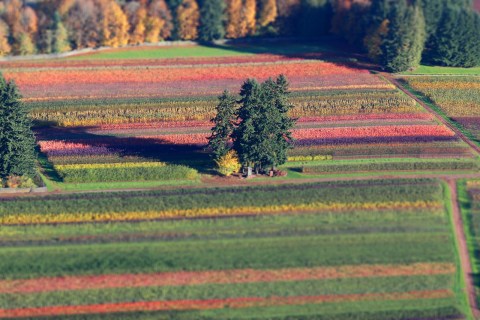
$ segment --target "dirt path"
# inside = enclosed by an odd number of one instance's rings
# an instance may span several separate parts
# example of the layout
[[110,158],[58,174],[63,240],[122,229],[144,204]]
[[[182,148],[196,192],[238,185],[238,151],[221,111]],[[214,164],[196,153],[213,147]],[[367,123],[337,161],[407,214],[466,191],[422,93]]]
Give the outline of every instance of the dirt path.
[[450,188],[452,209],[452,213],[454,221],[455,235],[458,241],[458,247],[461,265],[466,285],[465,289],[467,294],[470,306],[475,319],[480,319],[480,311],[477,303],[471,262],[470,259],[468,247],[464,230],[464,226],[458,200],[457,184],[456,180],[450,179],[446,179]]
[[461,139],[475,151],[477,156],[480,155],[480,147],[463,134],[459,129],[455,127],[448,121],[441,116],[434,110],[415,95],[404,87],[399,81],[390,74],[386,73],[380,74],[394,85],[400,90],[416,101],[424,108],[435,116],[438,121],[439,121],[450,129],[455,132],[457,136]]

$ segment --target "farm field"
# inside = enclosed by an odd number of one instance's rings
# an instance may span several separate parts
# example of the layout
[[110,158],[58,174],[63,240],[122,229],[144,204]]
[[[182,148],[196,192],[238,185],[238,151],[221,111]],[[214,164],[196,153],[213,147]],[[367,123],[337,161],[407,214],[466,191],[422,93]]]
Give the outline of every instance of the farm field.
[[[55,60],[5,62],[0,64],[6,77],[14,79],[19,86],[36,126],[36,134],[45,174],[52,182],[51,189],[84,189],[91,185],[94,190],[103,182],[105,189],[124,181],[127,186],[138,186],[138,181],[145,181],[149,185],[168,185],[172,183],[196,184],[212,172],[213,164],[205,150],[218,95],[226,88],[236,93],[244,79],[253,77],[261,80],[284,73],[290,81],[290,102],[295,106],[290,114],[299,120],[293,131],[296,146],[289,152],[290,168],[295,168],[299,162],[324,160],[336,163],[358,159],[409,158],[441,160],[453,157],[463,164],[470,163],[470,168],[447,164],[445,168],[435,165],[425,166],[424,169],[403,165],[398,170],[424,171],[441,170],[477,170],[473,163],[475,154],[454,132],[442,124],[413,100],[380,75],[372,73],[349,58],[341,55],[332,55],[330,49],[319,46],[297,44],[286,49],[278,45],[230,48],[188,47],[130,49],[113,50]],[[170,58],[170,50],[181,57]]]
[[478,144],[480,141],[480,99],[478,94],[480,87],[480,77],[476,76],[440,76],[430,77],[426,76],[424,77],[407,77],[404,80],[410,87],[438,108],[440,113],[444,115],[458,127],[465,131],[469,137]]
[[[339,53],[335,47],[308,44],[282,45],[266,44],[245,46],[199,46],[145,47],[108,50],[61,59],[2,61],[0,67],[6,78],[16,80],[34,124],[40,171],[49,192],[45,194],[0,197],[0,319],[230,319],[421,320],[474,319],[467,294],[454,218],[450,190],[443,178],[480,177],[479,154],[465,142],[465,138],[440,121],[436,114],[396,87],[391,78],[375,71],[358,57]],[[262,80],[284,73],[289,82],[290,115],[298,120],[292,131],[294,142],[286,163],[278,168],[288,176],[247,179],[219,177],[206,147],[219,95],[226,89],[236,94],[247,77]],[[446,113],[473,137],[479,129],[465,124],[477,122],[478,88],[475,76],[401,76],[415,92],[427,95],[440,114]],[[478,245],[472,241],[471,254]]]
[[60,319],[353,319],[461,319],[467,312],[456,256],[451,223],[445,200],[446,186],[438,180],[419,179],[340,182],[234,188],[181,189],[158,191],[57,195],[3,199],[0,203],[0,318],[56,316]]

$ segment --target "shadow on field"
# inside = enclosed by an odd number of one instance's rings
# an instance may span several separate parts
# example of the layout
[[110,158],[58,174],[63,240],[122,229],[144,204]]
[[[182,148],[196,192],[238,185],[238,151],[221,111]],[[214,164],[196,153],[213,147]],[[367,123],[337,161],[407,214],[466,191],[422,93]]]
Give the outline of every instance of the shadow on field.
[[345,43],[345,41],[334,37],[328,37],[328,39],[317,39],[307,40],[303,39],[293,40],[278,40],[264,39],[259,46],[258,40],[254,41],[244,40],[233,40],[228,41],[224,44],[217,44],[210,42],[202,42],[201,45],[206,47],[215,48],[248,54],[269,54],[285,56],[285,57],[299,59],[319,60],[354,69],[382,71],[379,66],[371,63],[365,54],[357,53],[357,49]]
[[[191,145],[184,145],[172,144],[161,139],[155,138],[123,137],[119,137],[88,132],[95,127],[76,127],[72,128],[58,127],[49,127],[47,128],[40,128],[35,130],[37,140],[60,140],[67,141],[71,143],[84,143],[91,146],[106,147],[112,150],[112,153],[116,153],[125,158],[132,157],[138,157],[148,161],[156,161],[163,162],[174,165],[184,165],[195,169],[202,173],[208,173],[210,174],[214,172],[213,164],[203,146]],[[40,157],[41,163],[49,177],[56,181],[60,178],[44,154],[40,153]]]

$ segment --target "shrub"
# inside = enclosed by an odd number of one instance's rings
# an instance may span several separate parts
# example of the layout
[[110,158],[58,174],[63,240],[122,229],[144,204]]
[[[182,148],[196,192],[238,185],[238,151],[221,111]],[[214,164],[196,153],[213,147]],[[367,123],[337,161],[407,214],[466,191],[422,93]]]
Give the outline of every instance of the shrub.
[[226,155],[222,157],[217,161],[216,162],[218,168],[218,172],[223,175],[226,176],[230,176],[231,174],[239,171],[241,167],[237,153],[234,150],[230,150]]
[[6,187],[11,188],[32,188],[36,187],[35,183],[33,181],[30,177],[24,176],[20,176],[12,175],[7,178],[7,179],[5,183]]

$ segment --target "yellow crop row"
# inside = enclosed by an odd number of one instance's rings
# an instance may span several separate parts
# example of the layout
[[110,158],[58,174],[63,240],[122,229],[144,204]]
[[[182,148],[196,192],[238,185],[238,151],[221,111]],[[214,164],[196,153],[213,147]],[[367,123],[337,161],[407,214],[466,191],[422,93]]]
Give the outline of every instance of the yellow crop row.
[[288,157],[288,161],[291,162],[314,161],[323,161],[332,160],[334,156],[330,155],[315,155],[313,156],[292,156]]
[[6,215],[0,218],[0,224],[6,225],[21,224],[66,223],[105,221],[125,221],[146,220],[176,218],[187,218],[242,215],[272,214],[290,212],[313,212],[317,211],[326,213],[338,211],[361,210],[398,210],[413,209],[438,209],[442,207],[441,202],[431,201],[417,201],[415,202],[379,202],[357,203],[316,203],[292,205],[275,205],[258,207],[256,206],[234,207],[195,208],[191,209],[177,209],[158,211],[120,212],[96,213],[74,213],[52,214],[12,214]]
[[59,170],[94,169],[104,169],[125,168],[142,168],[144,167],[149,168],[158,167],[162,167],[166,166],[166,163],[160,162],[134,162],[128,163],[105,163],[83,164],[60,165],[56,165],[55,168]]

